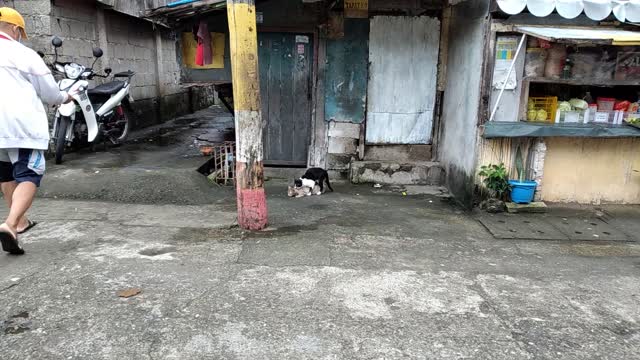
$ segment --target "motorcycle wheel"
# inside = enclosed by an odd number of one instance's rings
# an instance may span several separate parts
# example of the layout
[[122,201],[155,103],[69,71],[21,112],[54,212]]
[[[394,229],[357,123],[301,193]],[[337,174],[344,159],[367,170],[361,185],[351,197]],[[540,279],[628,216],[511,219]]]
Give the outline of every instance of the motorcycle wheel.
[[105,152],[106,150],[106,142],[104,138],[103,131],[104,131],[103,124],[100,123],[98,126],[98,134],[94,141],[90,143],[89,147],[91,152],[95,152],[98,150],[97,145],[102,142]]
[[55,163],[61,165],[64,154],[66,143],[66,136],[67,130],[70,124],[70,119],[67,117],[61,117],[58,125],[56,137],[55,150]]

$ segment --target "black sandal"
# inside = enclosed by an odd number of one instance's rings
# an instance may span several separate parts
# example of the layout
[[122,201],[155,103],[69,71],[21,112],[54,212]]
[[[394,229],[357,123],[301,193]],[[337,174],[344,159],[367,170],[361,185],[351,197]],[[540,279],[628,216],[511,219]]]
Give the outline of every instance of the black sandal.
[[28,220],[28,226],[24,229],[22,231],[18,231],[17,233],[18,235],[26,233],[29,230],[38,224],[38,223],[29,219]]
[[25,253],[23,248],[21,247],[17,238],[11,231],[6,224],[2,224],[7,228],[2,228],[0,224],[0,242],[4,251],[14,255],[21,255]]

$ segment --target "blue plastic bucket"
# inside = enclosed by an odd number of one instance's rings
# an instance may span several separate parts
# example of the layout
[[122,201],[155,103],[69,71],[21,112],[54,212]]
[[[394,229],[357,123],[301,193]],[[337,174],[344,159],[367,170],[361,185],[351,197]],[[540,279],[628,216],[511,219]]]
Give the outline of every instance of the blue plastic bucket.
[[537,184],[535,181],[525,181],[521,182],[516,180],[510,180],[509,182],[511,186],[511,200],[515,203],[523,204],[527,204],[533,201],[535,191]]

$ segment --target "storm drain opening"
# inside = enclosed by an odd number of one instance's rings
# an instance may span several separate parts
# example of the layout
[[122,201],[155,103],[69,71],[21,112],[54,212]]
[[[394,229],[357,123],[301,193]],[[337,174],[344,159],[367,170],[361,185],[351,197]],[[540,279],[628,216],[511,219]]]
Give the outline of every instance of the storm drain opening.
[[201,152],[205,155],[211,156],[211,158],[197,169],[197,171],[208,178],[212,182],[219,185],[235,185],[236,169],[235,170],[236,149],[236,145],[235,141],[226,141],[222,143],[213,145],[209,145],[205,148],[201,147]]

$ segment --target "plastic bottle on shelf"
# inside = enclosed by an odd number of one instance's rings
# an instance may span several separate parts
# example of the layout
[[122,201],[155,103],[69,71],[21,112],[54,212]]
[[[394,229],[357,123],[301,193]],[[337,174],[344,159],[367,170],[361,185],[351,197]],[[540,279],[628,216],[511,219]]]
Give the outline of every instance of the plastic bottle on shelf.
[[562,71],[562,78],[565,79],[570,79],[572,74],[572,66],[570,58],[567,57],[565,60],[564,65]]
[[587,91],[584,98],[582,99],[585,100],[588,104],[592,104],[595,103],[595,102],[589,91]]

